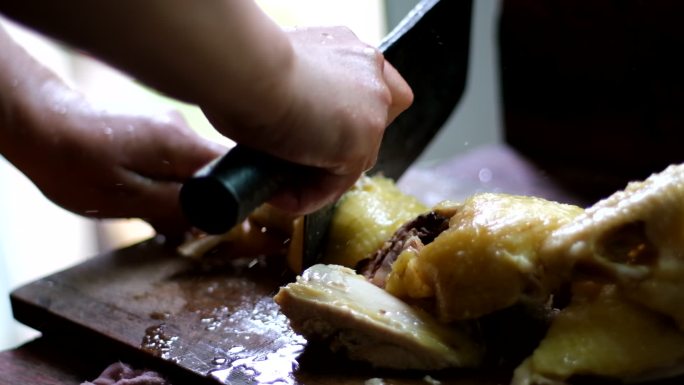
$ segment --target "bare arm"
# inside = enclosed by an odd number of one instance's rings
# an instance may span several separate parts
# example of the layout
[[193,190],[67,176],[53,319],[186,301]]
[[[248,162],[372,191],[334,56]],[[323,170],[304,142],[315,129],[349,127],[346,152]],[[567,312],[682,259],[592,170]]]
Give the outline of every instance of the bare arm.
[[361,42],[348,29],[338,28],[283,31],[261,11],[252,0],[145,0],[44,2],[25,0],[0,4],[0,11],[13,18],[103,59],[173,97],[201,106],[218,131],[242,144],[297,163],[317,167],[321,170],[291,185],[291,189],[274,200],[275,205],[296,212],[307,212],[319,207],[343,193],[363,172],[374,164],[385,126],[411,103],[412,95],[409,87],[377,50]]
[[189,177],[200,167],[222,153],[224,149],[201,138],[190,129],[179,116],[149,116],[114,113],[94,107],[83,96],[71,89],[52,72],[37,62],[0,27],[0,138],[0,153],[28,177],[53,202],[71,211],[84,216],[102,218],[143,218],[164,234],[180,234],[187,228],[177,200],[180,183]]
[[[28,1],[5,1],[0,10],[8,16],[46,34],[86,51],[126,71],[146,83],[178,99],[214,109],[228,109],[254,116],[261,97],[268,95],[277,88],[282,73],[286,73],[292,64],[292,47],[285,33],[262,12],[252,0],[206,0],[198,1],[176,0],[136,0],[104,1],[72,0],[60,2]],[[273,105],[281,102],[274,96]]]

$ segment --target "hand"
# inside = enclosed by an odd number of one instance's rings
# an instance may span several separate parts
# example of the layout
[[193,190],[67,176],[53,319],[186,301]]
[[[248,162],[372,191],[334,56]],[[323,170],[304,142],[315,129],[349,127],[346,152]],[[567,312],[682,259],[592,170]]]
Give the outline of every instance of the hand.
[[[290,189],[274,199],[273,204],[295,213],[310,212],[341,195],[366,170],[374,164],[385,126],[411,104],[413,97],[409,87],[392,66],[387,64],[378,50],[363,43],[346,28],[319,28],[294,30],[286,33],[252,1],[221,1],[196,3],[184,1],[121,1],[108,3],[76,2],[59,3],[46,11],[44,3],[36,12],[38,2],[26,0],[3,5],[3,12],[13,18],[86,51],[129,73],[141,81],[170,96],[202,107],[216,128],[225,135],[244,145],[296,163],[315,167],[315,171],[292,181]],[[89,22],[74,28],[73,14],[90,14]],[[126,18],[128,27],[115,34],[110,31],[119,27],[121,18]],[[180,30],[186,31],[182,39],[168,39]],[[150,29],[150,20],[154,20],[154,28]]]
[[99,218],[124,218],[133,217],[145,219],[159,232],[169,235],[178,235],[188,228],[178,204],[179,185],[202,166],[223,153],[225,149],[200,137],[190,129],[179,115],[153,117],[115,114],[94,108],[79,95],[55,80],[43,86],[40,93],[35,93],[33,100],[15,114],[14,131],[24,134],[12,136],[14,151],[9,151],[8,158],[29,177],[50,200],[68,210],[85,216]]
[[378,50],[362,42],[347,28],[327,28],[298,29],[288,32],[294,51],[294,59],[291,68],[285,68],[279,75],[282,81],[279,87],[274,88],[273,93],[281,97],[265,99],[272,105],[262,105],[263,116],[255,117],[253,122],[246,123],[245,119],[233,120],[217,111],[206,111],[209,118],[219,131],[244,145],[296,163],[315,167],[316,171],[292,181],[290,188],[277,196],[271,203],[280,208],[297,213],[310,212],[337,198],[351,186],[363,172],[374,165],[385,128],[396,116],[411,104],[413,95],[409,87],[393,67],[386,61]]

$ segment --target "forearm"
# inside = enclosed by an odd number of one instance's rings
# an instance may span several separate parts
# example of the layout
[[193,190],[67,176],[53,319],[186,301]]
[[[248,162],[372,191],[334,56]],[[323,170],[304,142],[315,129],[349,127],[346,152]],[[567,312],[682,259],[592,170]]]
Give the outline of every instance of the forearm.
[[120,114],[92,106],[81,94],[73,90],[57,76],[37,62],[0,28],[0,153],[28,177],[53,202],[77,214],[104,218],[135,217],[145,218],[159,230],[168,233],[183,231],[187,226],[178,206],[179,183],[187,179],[199,168],[226,151],[197,135],[181,119],[170,117]]
[[67,86],[53,73],[33,59],[22,47],[15,43],[8,33],[0,26],[0,153],[9,160],[16,165],[20,160],[21,154],[27,152],[26,145],[31,144],[31,138],[35,135],[30,125],[24,124],[33,111],[40,110],[44,100],[48,97],[45,92],[46,88],[68,90]]
[[59,2],[45,2],[34,0],[13,0],[9,3],[0,1],[0,12],[58,39],[89,52],[171,96],[201,106],[218,131],[242,144],[292,162],[318,168],[273,201],[282,208],[299,212],[308,212],[340,196],[366,170],[375,162],[382,135],[387,124],[411,103],[412,95],[409,87],[378,50],[360,41],[350,30],[343,28],[313,28],[284,32],[262,12],[252,0],[101,0],[67,0]]
[[[176,0],[136,0],[102,1],[74,0],[59,2],[48,2],[25,0],[2,5],[0,11],[16,20],[73,46],[84,50],[131,74],[140,80],[175,98],[236,115],[238,121],[242,115],[249,119],[267,119],[262,112],[265,106],[279,108],[283,101],[282,75],[292,65],[293,55],[289,41],[281,29],[264,14],[252,0],[210,0],[198,1]],[[264,101],[264,96],[273,97]]]

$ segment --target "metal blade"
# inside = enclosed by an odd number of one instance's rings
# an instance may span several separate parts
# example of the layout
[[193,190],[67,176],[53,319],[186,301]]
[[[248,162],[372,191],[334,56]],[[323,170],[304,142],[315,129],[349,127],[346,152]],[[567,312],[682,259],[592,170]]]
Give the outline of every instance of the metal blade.
[[[470,37],[471,1],[451,0],[422,0],[383,41],[379,47],[388,62],[392,64],[413,89],[414,103],[388,127],[384,135],[376,165],[368,174],[381,173],[390,178],[397,180],[424,150],[449,117],[463,94],[466,78]],[[304,229],[303,266],[308,267],[320,260],[335,205],[330,205],[304,217]]]

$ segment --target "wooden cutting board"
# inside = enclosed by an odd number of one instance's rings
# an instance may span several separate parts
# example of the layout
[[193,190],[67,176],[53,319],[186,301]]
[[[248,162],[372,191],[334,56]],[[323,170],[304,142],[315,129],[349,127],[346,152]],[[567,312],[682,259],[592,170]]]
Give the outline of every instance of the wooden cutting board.
[[184,377],[183,383],[264,384],[320,385],[333,384],[364,384],[373,377],[383,379],[382,384],[429,384],[432,378],[442,384],[504,384],[508,382],[507,375],[476,373],[459,371],[434,373],[396,373],[379,371],[350,363],[325,351],[317,351],[315,347],[306,347],[306,342],[289,328],[287,320],[272,299],[279,286],[294,278],[286,269],[281,258],[231,259],[229,250],[195,261],[181,256],[173,249],[153,239],[131,247],[93,258],[82,264],[21,287],[11,294],[12,308],[16,319],[49,335],[58,335],[74,346],[82,345],[84,349],[115,349],[123,361],[133,361],[159,370],[176,378]]

